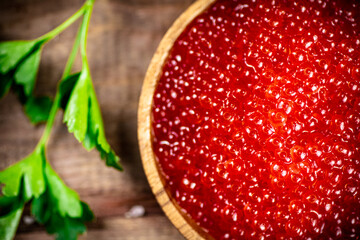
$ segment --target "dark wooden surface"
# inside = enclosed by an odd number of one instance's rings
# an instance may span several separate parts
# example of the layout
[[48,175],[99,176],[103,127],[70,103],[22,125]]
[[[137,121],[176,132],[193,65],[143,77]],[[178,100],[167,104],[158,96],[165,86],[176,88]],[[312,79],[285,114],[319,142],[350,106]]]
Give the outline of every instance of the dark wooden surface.
[[[97,217],[95,221],[89,224],[89,231],[80,239],[165,239],[183,239],[165,216],[159,207],[150,189],[143,171],[137,143],[136,122],[137,107],[142,83],[148,65],[153,54],[163,35],[173,22],[193,1],[186,0],[97,0],[95,6],[89,32],[88,53],[93,81],[102,110],[106,132],[109,142],[121,157],[125,171],[121,172],[105,167],[96,151],[86,152],[62,124],[62,113],[58,114],[48,150],[48,158],[55,169],[68,185],[79,193],[82,200],[88,202]],[[40,36],[55,27],[76,11],[82,4],[83,0],[0,0],[0,40],[30,39]],[[22,108],[13,93],[0,100],[0,170],[24,157],[32,151],[43,131],[43,126],[32,126],[22,112]],[[61,75],[67,57],[74,39],[78,23],[47,44],[43,52],[35,93],[53,96],[57,82]],[[26,224],[22,221],[15,239],[53,239],[47,235],[42,227],[35,224]],[[125,218],[124,214],[133,206],[138,204],[144,206],[146,211],[145,217],[131,219]],[[81,67],[77,61],[77,68]]]

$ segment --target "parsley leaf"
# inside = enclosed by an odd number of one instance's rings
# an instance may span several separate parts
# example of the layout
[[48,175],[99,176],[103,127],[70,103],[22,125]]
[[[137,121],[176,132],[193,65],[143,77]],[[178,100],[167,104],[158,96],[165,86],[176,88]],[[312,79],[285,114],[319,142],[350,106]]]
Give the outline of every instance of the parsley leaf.
[[0,239],[7,240],[12,240],[14,236],[22,214],[23,210],[23,205],[19,205],[19,206],[7,214],[0,217]]
[[84,223],[92,220],[94,216],[87,204],[81,201],[77,193],[65,185],[48,163],[45,165],[45,174],[47,189],[39,198],[35,198],[32,202],[32,214],[34,215],[38,222],[44,224],[49,234],[56,234],[56,239],[61,240],[75,240],[79,234],[84,233],[86,230]]
[[24,159],[0,172],[0,183],[5,185],[2,189],[2,195],[0,198],[0,239],[8,240],[12,239],[16,231],[25,203],[34,197],[38,197],[45,191],[45,183],[43,175],[43,166],[45,158],[43,147],[37,147],[34,152]]
[[9,90],[12,84],[20,100],[25,106],[25,111],[31,122],[35,124],[47,120],[49,114],[50,108],[49,106],[51,103],[50,99],[46,100],[48,102],[47,107],[44,107],[44,101],[34,101],[33,92],[35,84],[41,56],[42,46],[45,42],[44,40],[33,40],[29,41],[12,41],[0,43],[0,97],[3,97]]
[[22,198],[24,198],[20,195],[16,197],[8,197],[4,196],[0,197],[0,239],[8,240],[12,239],[16,231],[21,216],[23,211],[24,205]]
[[[23,194],[25,202],[29,200],[33,197],[38,197],[44,192],[45,188],[45,184],[43,174],[43,166],[45,159],[44,151],[42,147],[37,147],[34,152],[24,159],[15,164],[0,172],[0,183],[5,184],[5,185],[2,189],[2,194],[7,197],[17,197]],[[23,193],[21,192],[23,189]]]
[[66,106],[72,91],[78,79],[79,79],[80,73],[76,73],[69,76],[61,81],[59,86],[60,102],[60,107],[65,110]]
[[[99,152],[102,159],[105,159],[106,165],[113,167],[119,170],[122,170],[119,158],[111,148],[106,139],[104,127],[100,109],[92,82],[88,66],[85,64],[80,74],[72,75],[71,81],[74,81],[74,76],[79,76],[72,90],[68,78],[59,89],[65,91],[60,94],[63,96],[69,96],[65,109],[64,116],[64,121],[67,125],[69,132],[73,133],[79,142],[82,142],[84,147],[89,151],[95,147]],[[68,83],[67,87],[65,87],[65,83]]]
[[18,64],[15,71],[14,78],[15,83],[21,86],[25,96],[28,97],[32,94],[36,80],[36,77],[40,61],[42,48],[40,47],[35,47],[31,53]]
[[31,122],[31,123],[36,124],[40,122],[44,122],[48,119],[50,110],[52,105],[52,100],[48,97],[44,96],[40,97],[32,97],[32,95],[26,103],[24,107],[25,112],[29,118]]
[[35,39],[30,41],[12,41],[4,42],[0,43],[0,73],[5,74],[16,67],[22,59],[28,55],[29,55],[32,50],[38,43]]

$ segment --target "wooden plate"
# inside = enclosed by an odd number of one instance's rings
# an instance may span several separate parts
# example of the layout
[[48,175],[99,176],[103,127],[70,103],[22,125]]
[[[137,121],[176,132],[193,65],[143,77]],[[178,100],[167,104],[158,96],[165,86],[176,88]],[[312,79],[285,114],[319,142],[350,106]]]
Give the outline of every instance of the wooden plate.
[[187,9],[174,23],[165,35],[153,57],[146,74],[142,89],[138,111],[138,138],[142,160],[146,176],[159,204],[165,213],[179,231],[188,239],[194,240],[203,239],[212,239],[206,233],[181,211],[180,207],[170,197],[164,187],[164,183],[159,172],[157,162],[153,153],[151,135],[151,110],[153,101],[153,97],[156,86],[162,71],[163,65],[168,56],[168,54],[177,38],[191,21],[211,5],[216,0],[198,0]]

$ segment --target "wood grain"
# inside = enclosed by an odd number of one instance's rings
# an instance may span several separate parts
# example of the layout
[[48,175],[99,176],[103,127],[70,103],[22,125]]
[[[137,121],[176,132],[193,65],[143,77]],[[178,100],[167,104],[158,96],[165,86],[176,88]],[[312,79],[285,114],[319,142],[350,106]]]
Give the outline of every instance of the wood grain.
[[151,145],[151,109],[154,92],[161,73],[162,67],[175,41],[189,23],[213,2],[212,0],[199,0],[190,7],[178,18],[168,31],[162,40],[149,66],[142,89],[139,106],[138,115],[138,135],[140,148],[144,169],[152,190],[165,213],[172,222],[187,239],[196,240],[207,238],[210,238],[201,229],[182,213],[179,207],[171,199],[164,188],[164,185],[158,170],[157,163]]
[[[82,239],[183,239],[163,213],[152,194],[142,167],[137,140],[137,107],[141,88],[147,67],[162,37],[177,17],[191,4],[194,0],[96,0],[89,31],[88,53],[93,81],[102,111],[108,140],[122,159],[125,171],[119,172],[106,167],[95,150],[87,153],[62,124],[62,112],[57,117],[48,150],[48,158],[55,169],[69,186],[79,192],[81,199],[89,203],[97,216],[97,221],[89,225],[89,231]],[[27,39],[38,37],[58,25],[77,10],[84,0],[0,0],[0,40]],[[0,100],[0,170],[24,157],[32,151],[43,131],[43,126],[32,126],[23,114],[21,107],[13,93]],[[45,46],[39,71],[36,94],[54,95],[57,81],[60,77],[76,33],[78,22]],[[22,220],[16,239],[54,239],[47,236],[43,228],[35,224],[25,225]],[[126,219],[123,214],[136,204],[144,205],[146,212],[145,216],[137,219]],[[76,62],[76,69],[80,68],[80,62]]]
[[[135,219],[130,219],[115,217],[109,217],[97,222],[98,223],[90,226],[91,228],[89,232],[79,238],[81,240],[85,239],[90,240],[124,240],[122,239],[131,240],[147,240],[151,239],[158,240],[177,240],[184,239],[178,233],[176,229],[172,227],[167,227],[169,223],[167,219],[160,215],[153,216],[149,216]],[[15,240],[25,240],[29,239],[40,240],[49,240],[54,239],[44,232],[37,231],[33,231],[29,233],[21,233],[16,236]],[[139,230],[142,228],[147,230]]]

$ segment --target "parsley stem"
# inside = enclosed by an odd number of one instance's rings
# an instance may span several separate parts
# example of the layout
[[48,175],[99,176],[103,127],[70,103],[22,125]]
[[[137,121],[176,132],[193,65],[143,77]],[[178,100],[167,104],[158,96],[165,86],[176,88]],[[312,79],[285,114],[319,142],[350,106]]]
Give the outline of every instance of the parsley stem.
[[[53,104],[50,111],[48,120],[46,124],[44,132],[40,140],[38,146],[42,146],[46,145],[50,135],[55,119],[57,113],[59,109],[61,98],[60,100],[59,86],[62,80],[63,80],[69,76],[75,59],[81,42],[84,42],[83,37],[87,38],[86,33],[84,36],[84,29],[87,30],[93,5],[94,0],[88,0],[83,6],[85,10],[84,17],[77,34],[74,44],[67,61],[62,77],[59,83]],[[87,64],[87,62],[83,64]],[[86,39],[85,42],[86,45]],[[86,60],[86,55],[85,58]]]
[[84,15],[82,26],[80,32],[81,30],[80,50],[83,63],[83,67],[84,67],[88,68],[88,64],[86,52],[87,42],[87,34],[89,26],[91,15],[92,13],[94,0],[89,0],[85,3],[88,4],[88,8]]
[[60,82],[66,78],[70,75],[72,66],[77,54],[79,48],[81,37],[82,22],[77,33],[76,38],[69,56],[63,73],[62,77]]
[[84,14],[84,12],[87,8],[87,1],[82,7],[64,22],[54,29],[40,37],[37,40],[41,41],[42,40],[46,42],[52,39],[63,31],[76,21],[79,18]]
[[49,138],[53,125],[54,121],[60,105],[60,97],[59,92],[57,92],[52,106],[50,112],[48,120],[46,124],[44,132],[38,144],[43,146],[46,145],[47,142]]

